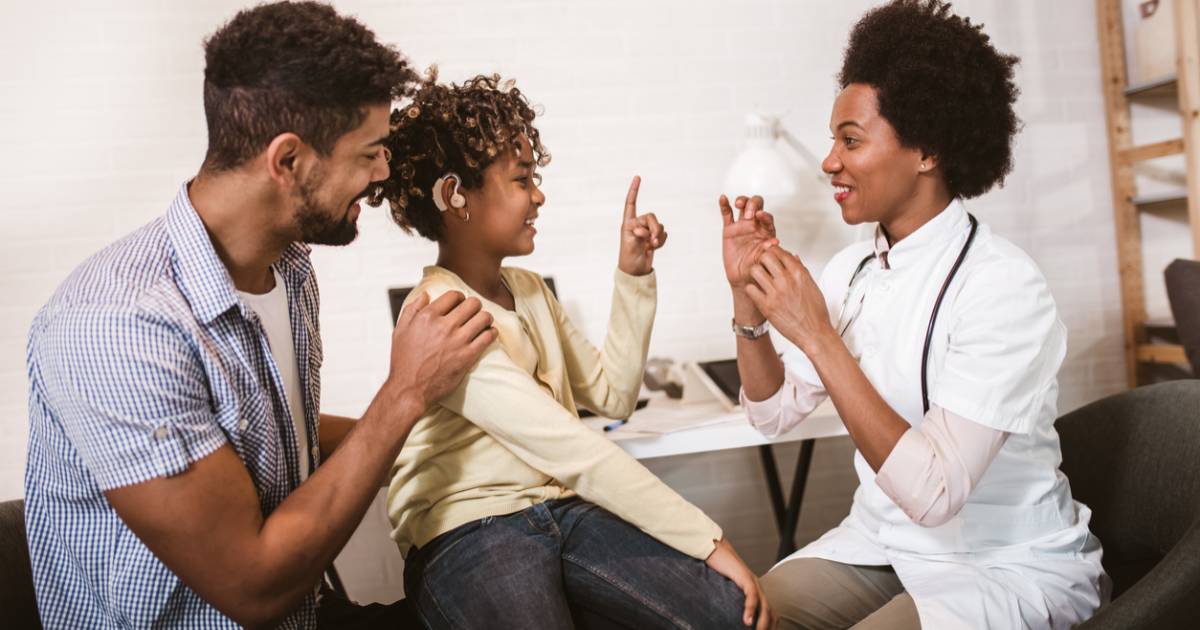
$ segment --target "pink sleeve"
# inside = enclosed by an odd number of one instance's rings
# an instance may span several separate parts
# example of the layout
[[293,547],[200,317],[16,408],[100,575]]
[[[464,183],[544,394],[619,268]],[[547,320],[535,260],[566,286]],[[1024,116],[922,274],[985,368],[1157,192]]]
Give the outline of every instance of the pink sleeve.
[[777,392],[763,401],[752,401],[747,398],[743,389],[740,394],[740,401],[746,412],[751,425],[766,437],[773,438],[795,427],[824,401],[828,394],[823,387],[811,384],[786,370],[785,381]]
[[918,525],[934,527],[944,524],[956,515],[1006,440],[1008,433],[973,422],[935,406],[926,415],[920,428],[911,428],[904,433],[876,474],[875,483]]

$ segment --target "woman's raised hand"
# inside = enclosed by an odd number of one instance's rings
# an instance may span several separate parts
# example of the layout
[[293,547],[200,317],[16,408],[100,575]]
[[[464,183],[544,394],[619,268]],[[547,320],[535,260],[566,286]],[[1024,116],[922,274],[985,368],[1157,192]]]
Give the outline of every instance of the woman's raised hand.
[[723,195],[718,199],[724,225],[722,235],[722,251],[724,266],[728,282],[734,291],[742,291],[751,280],[750,270],[758,261],[763,252],[768,248],[778,244],[772,215],[762,209],[763,201],[759,195],[749,198],[740,195],[731,207],[727,197]]

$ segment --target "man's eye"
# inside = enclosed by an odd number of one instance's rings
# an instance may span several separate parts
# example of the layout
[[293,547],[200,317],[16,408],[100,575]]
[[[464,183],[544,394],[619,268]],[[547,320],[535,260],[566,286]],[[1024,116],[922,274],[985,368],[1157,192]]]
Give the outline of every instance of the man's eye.
[[540,187],[542,183],[542,177],[540,173],[536,173],[531,176],[534,184]]

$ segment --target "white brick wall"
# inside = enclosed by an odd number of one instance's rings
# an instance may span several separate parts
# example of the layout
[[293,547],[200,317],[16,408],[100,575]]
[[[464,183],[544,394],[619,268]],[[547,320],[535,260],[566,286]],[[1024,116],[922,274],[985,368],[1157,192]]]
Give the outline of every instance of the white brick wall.
[[[683,359],[732,356],[728,299],[720,271],[715,197],[740,140],[742,117],[755,110],[784,114],[786,126],[820,157],[828,148],[827,122],[846,33],[870,2],[757,1],[739,3],[521,0],[499,3],[478,0],[339,1],[422,67],[438,61],[447,80],[495,70],[518,78],[518,85],[546,110],[539,126],[555,160],[544,172],[547,198],[537,253],[517,263],[556,276],[566,308],[595,341],[602,338],[615,259],[616,226],[627,181],[635,173],[643,176],[641,207],[659,213],[672,239],[659,259],[661,298],[652,354]],[[86,255],[164,211],[178,185],[196,170],[204,151],[201,41],[243,2],[126,2],[7,2],[0,11],[0,233],[6,237],[0,261],[0,497],[20,496],[26,434],[24,338],[34,313],[66,273]],[[1063,410],[1121,388],[1120,320],[1104,122],[1092,1],[1064,0],[1052,3],[962,0],[955,7],[984,24],[1000,48],[1022,56],[1020,113],[1025,123],[1008,186],[970,204],[972,211],[1027,250],[1044,267],[1071,335],[1070,352],[1061,375]],[[325,411],[358,415],[385,375],[389,324],[386,287],[413,284],[436,250],[396,230],[382,210],[364,212],[359,241],[344,250],[319,249],[314,257],[322,285],[325,344]],[[775,543],[755,453],[746,450],[650,462],[653,469],[720,520],[755,568],[766,569]],[[820,444],[801,539],[809,540],[844,514],[852,486],[847,440]],[[814,228],[837,220],[830,196],[820,191],[808,217],[789,220],[782,238],[805,254],[831,251],[844,236],[812,238]],[[382,581],[395,570],[363,569],[364,596],[389,597]]]

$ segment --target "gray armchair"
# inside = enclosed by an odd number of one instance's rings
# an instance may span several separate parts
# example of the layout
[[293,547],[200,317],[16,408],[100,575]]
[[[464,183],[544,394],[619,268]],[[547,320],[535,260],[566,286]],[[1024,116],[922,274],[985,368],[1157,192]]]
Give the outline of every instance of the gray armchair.
[[1113,600],[1078,628],[1090,630],[1140,628],[1196,628],[1200,614],[1200,381],[1188,379],[1146,386],[1103,399],[1060,417],[1055,425],[1061,437],[1063,458],[1062,467],[1070,482],[1074,497],[1094,510],[1090,527],[1104,547],[1103,563],[1113,582]]

